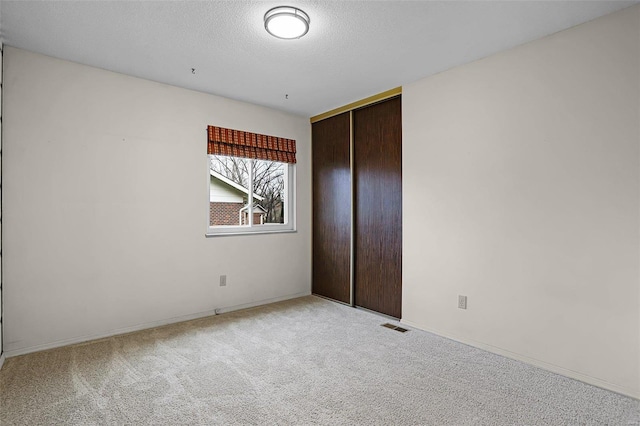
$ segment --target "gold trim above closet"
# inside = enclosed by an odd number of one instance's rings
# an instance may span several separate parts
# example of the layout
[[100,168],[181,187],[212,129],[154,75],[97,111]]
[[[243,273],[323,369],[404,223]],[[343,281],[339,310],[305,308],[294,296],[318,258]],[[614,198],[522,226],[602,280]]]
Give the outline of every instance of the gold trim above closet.
[[391,98],[398,95],[402,94],[402,87],[398,87],[386,91],[366,98],[326,112],[312,117],[310,118],[310,122],[313,123],[338,115],[342,113]]

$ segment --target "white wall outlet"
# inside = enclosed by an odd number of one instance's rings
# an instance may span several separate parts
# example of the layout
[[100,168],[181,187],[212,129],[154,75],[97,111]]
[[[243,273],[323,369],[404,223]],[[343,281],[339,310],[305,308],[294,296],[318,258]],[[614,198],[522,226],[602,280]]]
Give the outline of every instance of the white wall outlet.
[[220,275],[220,286],[226,286],[227,284],[227,276],[225,275]]
[[458,308],[463,309],[467,309],[467,296],[459,295],[458,298]]

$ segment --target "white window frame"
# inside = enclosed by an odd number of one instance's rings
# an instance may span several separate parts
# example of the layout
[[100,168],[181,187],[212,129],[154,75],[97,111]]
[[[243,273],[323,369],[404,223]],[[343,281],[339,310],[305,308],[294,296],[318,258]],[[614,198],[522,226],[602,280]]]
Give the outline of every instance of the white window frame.
[[[249,209],[249,225],[240,225],[234,226],[230,225],[210,226],[210,159],[208,153],[206,162],[207,180],[207,226],[206,237],[261,234],[286,233],[296,232],[296,165],[291,163],[283,163],[285,166],[285,191],[286,197],[285,201],[284,224],[253,224],[253,195],[252,184],[249,185],[249,191],[247,202]],[[249,167],[249,181],[253,183],[252,167]],[[256,160],[249,159],[251,162]]]

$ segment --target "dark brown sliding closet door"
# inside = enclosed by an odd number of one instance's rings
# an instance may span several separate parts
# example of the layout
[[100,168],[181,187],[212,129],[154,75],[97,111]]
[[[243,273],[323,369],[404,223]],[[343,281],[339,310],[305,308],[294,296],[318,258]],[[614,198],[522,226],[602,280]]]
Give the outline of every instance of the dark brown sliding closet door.
[[350,155],[350,117],[348,112],[312,124],[313,210],[313,275],[312,292],[316,294],[346,303],[350,303],[350,273],[351,197]]
[[402,166],[401,101],[399,97],[353,111],[354,141],[355,229],[355,305],[401,319],[402,272]]

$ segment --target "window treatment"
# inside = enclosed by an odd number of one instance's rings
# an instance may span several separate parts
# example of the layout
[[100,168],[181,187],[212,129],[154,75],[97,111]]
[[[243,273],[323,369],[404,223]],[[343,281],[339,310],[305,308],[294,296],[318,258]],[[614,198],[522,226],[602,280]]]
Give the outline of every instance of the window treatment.
[[253,133],[220,127],[214,126],[208,126],[208,137],[207,150],[208,154],[239,157],[289,163],[296,163],[296,140]]

